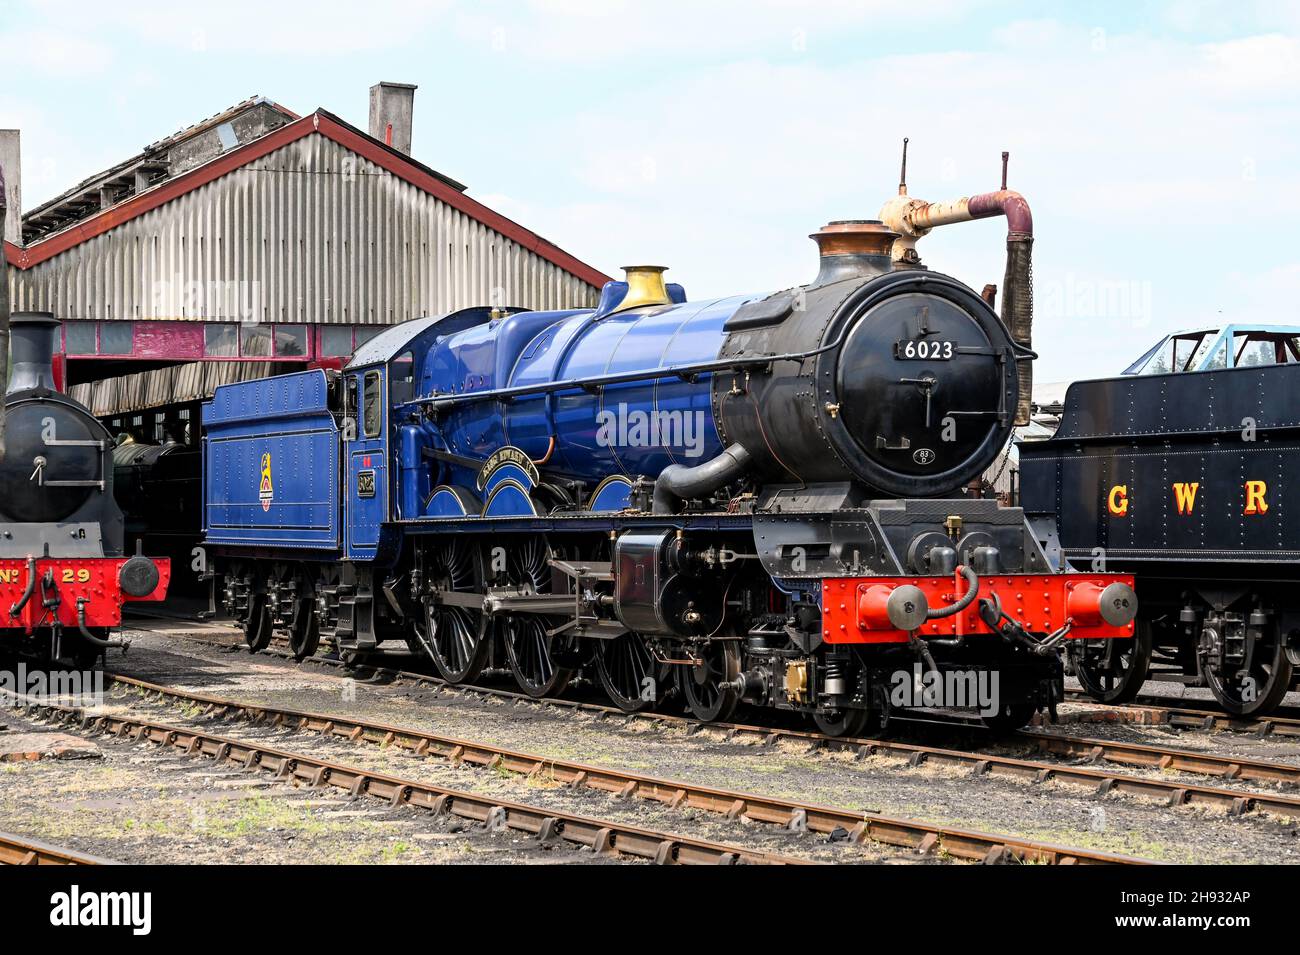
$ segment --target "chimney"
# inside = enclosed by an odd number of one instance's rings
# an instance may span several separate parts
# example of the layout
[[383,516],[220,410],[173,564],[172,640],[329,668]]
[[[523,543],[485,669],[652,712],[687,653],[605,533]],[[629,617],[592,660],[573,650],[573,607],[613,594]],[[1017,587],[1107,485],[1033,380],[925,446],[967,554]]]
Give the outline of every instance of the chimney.
[[892,271],[891,249],[899,234],[884,226],[879,220],[837,220],[829,223],[810,236],[819,247],[819,271],[811,286],[816,287],[851,278],[866,278]]
[[370,88],[369,121],[369,132],[371,136],[391,146],[402,153],[409,155],[411,151],[413,101],[416,85],[399,83],[381,82]]
[[6,394],[36,388],[55,389],[53,374],[53,335],[61,323],[50,312],[17,312],[12,315],[10,336],[12,371]]
[[3,172],[3,181],[8,215],[4,223],[3,238],[15,245],[22,245],[22,216],[20,162],[20,130],[0,130],[0,168]]

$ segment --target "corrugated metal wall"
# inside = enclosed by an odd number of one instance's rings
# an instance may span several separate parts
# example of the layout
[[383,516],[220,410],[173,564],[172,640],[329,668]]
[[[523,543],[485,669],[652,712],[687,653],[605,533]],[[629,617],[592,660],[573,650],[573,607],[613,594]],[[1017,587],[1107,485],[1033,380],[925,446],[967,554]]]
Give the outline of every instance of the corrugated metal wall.
[[595,305],[599,290],[316,132],[15,276],[14,309],[53,311],[61,319],[174,319],[387,324],[473,305],[496,304],[552,309]]
[[102,416],[133,412],[210,397],[216,386],[264,377],[270,373],[270,362],[196,362],[92,382],[73,385],[69,390],[70,396],[90,409],[93,415]]

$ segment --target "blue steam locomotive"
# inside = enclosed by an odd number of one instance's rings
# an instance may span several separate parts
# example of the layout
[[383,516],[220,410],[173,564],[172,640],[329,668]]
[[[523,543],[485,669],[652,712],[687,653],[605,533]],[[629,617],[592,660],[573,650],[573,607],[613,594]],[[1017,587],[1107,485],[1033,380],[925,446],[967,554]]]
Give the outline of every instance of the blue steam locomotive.
[[[486,669],[509,669],[528,695],[557,695],[577,673],[595,676],[616,705],[632,712],[675,698],[700,720],[724,720],[740,702],[805,712],[827,733],[881,730],[904,690],[923,675],[939,688],[991,677],[996,698],[964,701],[994,726],[1017,726],[1061,697],[1060,645],[1072,639],[1130,639],[1137,601],[1122,574],[1056,574],[1020,509],[955,494],[979,476],[1003,448],[1020,409],[1029,359],[1028,320],[1000,320],[988,297],[919,264],[914,238],[944,221],[961,221],[955,205],[907,200],[896,231],[874,219],[832,223],[817,233],[821,268],[812,284],[771,294],[693,302],[656,267],[635,267],[605,286],[597,308],[554,312],[473,308],[393,326],[362,346],[341,373],[318,370],[221,387],[203,410],[204,531],[214,596],[239,623],[254,651],[283,629],[297,655],[312,654],[325,636],[345,653],[366,654],[393,640],[430,659],[448,682],[473,681]],[[1018,232],[1003,305],[1028,302],[1028,236]],[[988,196],[963,201],[967,219],[989,214]],[[988,194],[1012,209],[1018,195]]]

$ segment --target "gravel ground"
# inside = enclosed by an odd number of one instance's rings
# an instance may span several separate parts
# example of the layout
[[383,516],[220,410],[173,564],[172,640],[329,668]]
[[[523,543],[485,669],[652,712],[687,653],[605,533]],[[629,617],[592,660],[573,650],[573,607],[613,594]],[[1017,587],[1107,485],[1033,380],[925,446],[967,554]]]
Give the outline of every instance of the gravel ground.
[[[810,754],[797,745],[762,746],[726,741],[708,731],[688,735],[680,728],[637,721],[603,720],[554,708],[346,680],[334,673],[299,667],[277,660],[176,639],[174,633],[140,633],[128,657],[112,656],[109,666],[127,673],[217,695],[319,711],[338,712],[506,746],[551,757],[648,772],[658,776],[988,831],[1014,833],[1055,842],[1170,861],[1201,862],[1257,862],[1300,861],[1300,838],[1293,823],[1256,814],[1237,820],[1190,806],[1171,810],[1133,797],[1114,795],[1100,800],[1061,783],[1036,784],[988,777],[973,782],[967,775],[933,765],[910,769],[888,755],[859,760],[848,754]],[[459,769],[367,748],[296,737],[292,747],[343,746],[346,761],[391,769],[395,759],[402,775],[451,774],[459,788],[487,788],[528,803],[549,795],[523,781],[472,769]],[[610,807],[610,796],[564,793],[568,806],[595,800],[577,810],[599,815],[630,811],[641,824],[670,830],[686,828],[684,818],[636,801]],[[1178,745],[1241,747],[1266,759],[1283,755],[1256,747],[1261,741],[1234,734],[1181,733]],[[850,847],[807,844],[800,850],[836,860],[903,861],[909,857]],[[1071,724],[1060,729],[1073,735],[1124,733],[1168,743],[1169,728],[1121,725],[1085,726]],[[750,843],[738,824],[702,818],[712,838]],[[920,729],[917,741],[947,745],[951,731]],[[1017,743],[1002,743],[996,749],[1027,755]]]
[[[509,862],[515,864],[605,863],[589,851],[561,844],[544,845],[520,833],[490,833],[472,823],[407,807],[391,809],[376,800],[350,800],[338,791],[297,788],[262,776],[134,743],[97,737],[98,757],[0,763],[0,829],[127,863],[185,864],[234,863],[287,864],[469,864]],[[10,731],[49,732],[50,727],[7,711],[5,721]]]
[[237,718],[217,720],[186,712],[179,706],[142,700],[137,693],[112,693],[105,710],[129,712],[172,725],[201,728],[224,736],[256,742],[365,769],[453,789],[665,832],[677,833],[815,861],[855,863],[864,862],[918,863],[926,861],[905,850],[871,844],[864,846],[851,845],[843,838],[797,833],[744,820],[733,821],[703,810],[673,811],[647,800],[624,800],[590,789],[573,790],[543,777],[528,777],[466,765],[456,766],[445,760],[422,758],[400,749],[354,744],[337,738],[253,725]]

